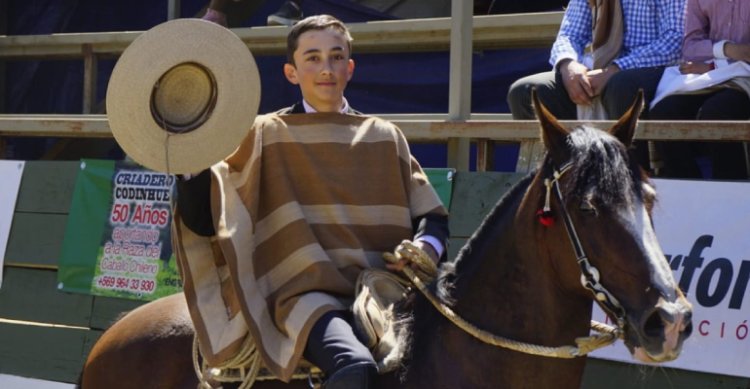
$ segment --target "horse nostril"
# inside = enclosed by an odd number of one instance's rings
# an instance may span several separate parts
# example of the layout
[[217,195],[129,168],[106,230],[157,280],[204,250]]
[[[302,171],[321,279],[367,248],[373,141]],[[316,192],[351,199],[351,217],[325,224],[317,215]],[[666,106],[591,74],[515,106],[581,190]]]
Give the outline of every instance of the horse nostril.
[[693,328],[692,321],[692,313],[693,312],[689,311],[684,314],[684,319],[685,327],[683,331],[683,336],[688,337],[689,337],[692,332]]
[[660,337],[664,332],[665,328],[664,323],[658,309],[651,314],[645,322],[643,327],[643,331],[646,336],[651,337]]
[[682,335],[683,336],[686,338],[690,336],[692,332],[693,328],[692,321],[690,320],[688,320]]

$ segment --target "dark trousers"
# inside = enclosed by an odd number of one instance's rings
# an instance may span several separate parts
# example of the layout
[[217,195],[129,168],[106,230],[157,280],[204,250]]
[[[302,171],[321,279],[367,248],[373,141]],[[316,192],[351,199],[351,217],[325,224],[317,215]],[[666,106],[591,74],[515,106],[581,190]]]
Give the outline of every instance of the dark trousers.
[[[748,179],[744,145],[740,142],[688,142],[660,142],[659,147],[664,163],[664,176],[678,178]],[[711,93],[667,96],[652,108],[650,118],[657,120],[750,120],[750,99],[744,91],[726,88]]]
[[[531,100],[531,90],[535,88],[540,99],[550,112],[559,119],[576,120],[577,112],[576,105],[571,101],[563,84],[562,78],[559,72],[550,71],[525,77],[518,80],[511,85],[507,98],[510,109],[514,119],[522,119],[529,120],[535,118]],[[644,68],[624,70],[612,75],[601,94],[601,100],[609,119],[614,120],[619,119],[633,103],[639,89],[643,89],[647,108],[649,101],[653,98],[664,69],[663,67]],[[646,110],[643,117],[647,117]]]
[[[559,119],[577,120],[577,108],[568,95],[559,72],[550,71],[525,77],[518,80],[511,85],[507,98],[512,115],[514,119],[527,120],[534,119],[535,115],[531,100],[531,90],[535,88],[539,99],[552,114]],[[653,98],[665,67],[650,67],[643,68],[623,70],[613,75],[606,84],[601,94],[601,101],[609,120],[617,120],[631,107],[640,88],[644,91],[645,105],[641,117],[648,118],[648,109],[649,103]],[[649,159],[647,143],[643,141],[635,141],[635,157],[643,168],[649,169]]]
[[310,333],[304,353],[306,359],[317,366],[329,377],[338,371],[348,366],[366,364],[376,365],[371,353],[357,338],[352,327],[352,313],[347,311],[330,311],[323,315],[314,325]]

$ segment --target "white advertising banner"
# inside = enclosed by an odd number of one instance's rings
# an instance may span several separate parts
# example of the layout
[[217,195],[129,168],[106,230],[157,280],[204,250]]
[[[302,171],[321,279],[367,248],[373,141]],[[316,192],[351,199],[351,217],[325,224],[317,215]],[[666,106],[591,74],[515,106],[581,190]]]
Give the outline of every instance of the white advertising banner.
[[[677,282],[693,305],[693,333],[685,343],[680,358],[663,366],[735,376],[750,377],[750,297],[748,291],[750,274],[750,183],[667,180],[656,179],[656,185],[659,199],[653,215],[657,236]],[[611,346],[590,354],[595,357],[636,363],[621,341]],[[605,322],[604,313],[597,307],[594,312],[594,320]]]
[[2,180],[2,185],[0,185],[0,288],[2,285],[3,271],[3,267],[6,249],[17,198],[24,166],[24,161],[19,161],[4,160],[0,162],[0,177]]

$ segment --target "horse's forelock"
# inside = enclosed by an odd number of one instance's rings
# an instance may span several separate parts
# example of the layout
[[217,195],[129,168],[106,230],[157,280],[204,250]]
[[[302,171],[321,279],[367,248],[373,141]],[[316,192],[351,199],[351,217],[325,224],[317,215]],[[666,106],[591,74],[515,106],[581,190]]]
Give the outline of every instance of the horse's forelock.
[[572,174],[572,184],[566,190],[567,194],[580,198],[586,198],[592,196],[605,205],[614,207],[626,204],[633,200],[633,194],[637,198],[641,198],[641,178],[640,171],[633,162],[628,150],[620,141],[606,132],[591,127],[583,126],[572,131],[568,139],[571,148]]

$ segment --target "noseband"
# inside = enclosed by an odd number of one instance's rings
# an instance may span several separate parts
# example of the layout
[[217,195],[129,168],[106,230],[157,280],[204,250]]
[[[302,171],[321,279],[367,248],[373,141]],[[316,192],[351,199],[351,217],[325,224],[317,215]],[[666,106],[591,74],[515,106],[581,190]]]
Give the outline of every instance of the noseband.
[[572,163],[569,161],[562,166],[559,170],[554,170],[552,179],[546,178],[544,183],[547,190],[545,202],[545,212],[549,211],[549,205],[550,191],[554,188],[555,195],[560,205],[567,233],[576,255],[576,259],[581,271],[581,284],[593,294],[594,298],[598,301],[611,313],[615,316],[619,328],[623,328],[625,324],[625,310],[619,302],[617,298],[602,285],[600,281],[600,273],[597,268],[592,265],[584,251],[560,190],[559,179],[572,167]]
[[591,329],[599,333],[589,336],[575,339],[576,346],[566,346],[552,347],[537,345],[516,341],[492,334],[475,326],[458,315],[449,307],[443,303],[426,287],[421,279],[411,270],[410,266],[403,266],[402,271],[433,305],[440,312],[454,324],[469,334],[485,343],[533,355],[560,358],[573,358],[583,356],[597,349],[611,344],[622,337],[622,329],[625,323],[625,312],[619,301],[600,283],[600,273],[590,262],[584,251],[577,233],[566,207],[559,185],[559,178],[572,167],[572,162],[568,162],[559,169],[553,170],[552,178],[546,178],[544,182],[546,189],[545,212],[550,212],[550,192],[554,189],[556,197],[561,206],[564,221],[568,235],[575,252],[577,261],[581,270],[581,284],[593,293],[595,299],[599,302],[616,317],[618,327],[610,326],[591,320]]

